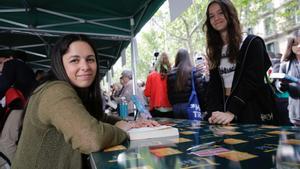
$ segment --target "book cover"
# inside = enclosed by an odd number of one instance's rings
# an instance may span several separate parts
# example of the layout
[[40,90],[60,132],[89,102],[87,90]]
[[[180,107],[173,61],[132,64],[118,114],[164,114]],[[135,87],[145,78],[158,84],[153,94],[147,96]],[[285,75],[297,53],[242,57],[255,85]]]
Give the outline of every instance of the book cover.
[[297,78],[284,73],[272,73],[270,76],[270,78],[274,79],[278,79],[285,80],[292,83],[300,83],[300,79]]
[[179,134],[178,129],[174,127],[162,125],[163,126],[153,127],[149,127],[135,128],[131,129],[128,131],[127,132],[130,137],[130,140],[137,140],[155,138],[165,137],[178,136]]

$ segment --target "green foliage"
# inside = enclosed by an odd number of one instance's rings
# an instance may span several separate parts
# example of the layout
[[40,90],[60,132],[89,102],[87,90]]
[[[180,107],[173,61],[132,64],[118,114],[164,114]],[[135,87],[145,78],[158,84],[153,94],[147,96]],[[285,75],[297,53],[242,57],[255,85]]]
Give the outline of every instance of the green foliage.
[[[165,52],[169,55],[172,64],[174,63],[176,52],[181,48],[187,48],[192,55],[196,52],[205,53],[206,44],[205,35],[202,29],[203,24],[206,18],[206,7],[210,0],[194,0],[194,4],[189,7],[183,14],[174,21],[170,23],[168,5],[169,4],[165,3],[149,22],[147,28],[142,31],[138,40],[138,53],[139,55],[137,67],[137,78],[141,80],[145,80],[151,67],[153,60],[153,55],[154,51]],[[288,19],[294,16],[300,16],[299,1],[290,0],[285,3],[287,10],[274,9],[273,7],[272,0],[232,0],[239,14],[240,20],[244,31],[258,24],[258,21],[262,15],[271,14],[274,23],[279,23],[282,17]],[[127,52],[127,62],[126,67],[130,68],[131,63],[129,49]]]

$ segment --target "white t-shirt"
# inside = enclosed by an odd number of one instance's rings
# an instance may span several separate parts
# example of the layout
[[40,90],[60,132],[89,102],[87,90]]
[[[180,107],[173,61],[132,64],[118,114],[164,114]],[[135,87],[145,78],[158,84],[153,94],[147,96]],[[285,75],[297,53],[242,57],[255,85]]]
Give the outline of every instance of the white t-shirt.
[[230,88],[232,87],[232,83],[236,66],[236,64],[229,61],[229,57],[227,55],[227,51],[228,45],[224,45],[222,49],[222,57],[221,57],[219,69],[221,77],[223,78],[224,86],[226,88]]
[[[229,60],[228,55],[227,57],[228,51],[228,45],[224,45],[222,49],[222,56],[220,62],[219,71],[220,69],[220,74],[223,79],[225,89],[226,88],[231,88],[232,86],[233,79],[236,67],[236,63],[231,63]],[[246,38],[247,36],[245,33],[242,38],[242,43],[241,41],[240,48],[241,48],[243,42]]]

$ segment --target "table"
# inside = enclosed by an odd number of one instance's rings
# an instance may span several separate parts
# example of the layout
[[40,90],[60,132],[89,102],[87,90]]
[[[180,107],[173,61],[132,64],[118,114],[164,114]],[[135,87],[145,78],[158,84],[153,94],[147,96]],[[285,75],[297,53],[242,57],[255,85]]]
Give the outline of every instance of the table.
[[[180,133],[179,137],[168,137],[157,139],[153,139],[133,141],[128,144],[120,145],[107,149],[102,152],[97,152],[90,155],[91,164],[94,169],[123,169],[127,168],[134,169],[183,169],[204,168],[223,169],[228,168],[241,169],[239,168],[247,169],[300,168],[300,128],[292,126],[276,126],[264,125],[246,124],[242,125],[238,124],[226,125],[211,125],[206,122],[201,122],[178,119],[157,118],[158,122],[168,125],[173,125],[178,128]],[[186,150],[192,146],[217,140],[222,142],[221,143],[209,146],[204,149],[192,152]]]

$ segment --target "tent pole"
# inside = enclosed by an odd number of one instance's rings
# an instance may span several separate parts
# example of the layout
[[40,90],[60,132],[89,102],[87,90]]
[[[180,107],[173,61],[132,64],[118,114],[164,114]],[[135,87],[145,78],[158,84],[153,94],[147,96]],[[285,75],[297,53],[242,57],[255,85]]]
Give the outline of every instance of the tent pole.
[[[138,57],[137,44],[136,39],[134,35],[134,19],[132,18],[130,19],[131,29],[131,59],[132,74],[133,86],[133,95],[136,95],[137,91],[137,86],[136,73],[137,57]],[[135,105],[134,106],[134,115],[136,118],[136,113],[137,113]]]

